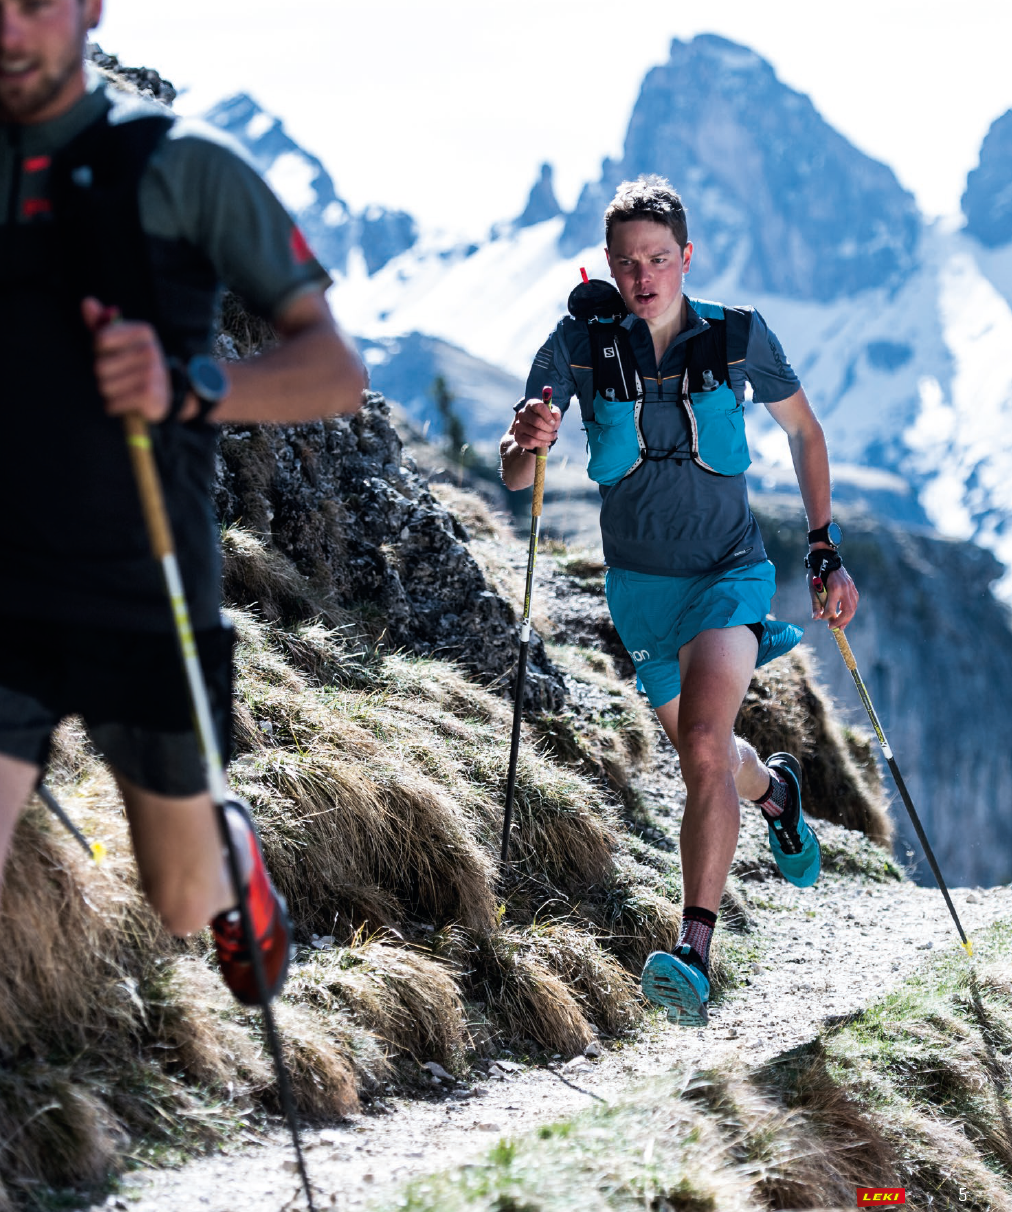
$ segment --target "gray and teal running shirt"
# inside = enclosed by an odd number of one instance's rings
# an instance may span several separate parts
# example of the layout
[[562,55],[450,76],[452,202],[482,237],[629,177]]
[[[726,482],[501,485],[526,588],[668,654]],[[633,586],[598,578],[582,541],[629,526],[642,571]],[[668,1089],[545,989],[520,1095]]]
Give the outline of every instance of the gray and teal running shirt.
[[[744,474],[725,476],[704,470],[689,458],[646,460],[635,471],[613,484],[600,486],[602,543],[606,562],[613,567],[655,575],[690,576],[739,567],[767,558],[758,526],[749,506]],[[709,327],[688,301],[687,324],[657,363],[647,322],[630,315],[624,321],[643,382],[644,400],[640,422],[647,447],[661,451],[686,451],[690,446],[689,423],[679,397],[689,342]],[[565,412],[572,397],[593,399],[590,341],[585,323],[565,316],[536,355],[527,381],[525,398],[539,398],[544,386],[552,386],[554,402]],[[777,403],[795,393],[801,385],[779,342],[758,311],[734,308],[749,324],[745,361],[729,365],[729,384],[739,402],[743,402],[746,382],[751,385],[755,403]]]
[[[0,550],[0,613],[142,631],[172,631],[172,622],[157,566],[151,559],[120,422],[106,416],[94,376],[91,338],[80,316],[81,293],[107,293],[81,285],[106,280],[102,266],[117,267],[122,293],[141,304],[125,316],[152,321],[166,350],[181,359],[210,350],[216,297],[228,285],[252,311],[272,321],[302,294],[324,290],[330,282],[284,208],[250,164],[216,131],[179,119],[163,136],[149,119],[172,120],[162,106],[109,89],[92,70],[87,93],[66,113],[51,122],[28,126],[0,124],[0,358],[4,384],[0,396],[0,511],[5,533]],[[195,627],[215,627],[220,603],[220,559],[211,497],[216,429],[202,422],[167,422],[151,429]],[[128,163],[109,131],[141,130],[145,125],[160,141],[138,158],[130,189],[103,188],[104,155],[112,166]],[[97,130],[83,169],[66,161]],[[123,212],[123,223],[98,221]]]

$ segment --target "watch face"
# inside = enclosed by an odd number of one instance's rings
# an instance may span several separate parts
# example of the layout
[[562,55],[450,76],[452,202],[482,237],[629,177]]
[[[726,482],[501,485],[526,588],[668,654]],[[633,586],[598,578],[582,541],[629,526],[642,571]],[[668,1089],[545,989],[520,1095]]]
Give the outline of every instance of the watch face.
[[826,529],[827,540],[836,547],[842,540],[842,531],[839,525],[835,522],[831,522]]
[[228,392],[229,384],[226,375],[214,359],[201,355],[192,358],[186,366],[191,388],[196,396],[203,400],[216,403],[223,399]]

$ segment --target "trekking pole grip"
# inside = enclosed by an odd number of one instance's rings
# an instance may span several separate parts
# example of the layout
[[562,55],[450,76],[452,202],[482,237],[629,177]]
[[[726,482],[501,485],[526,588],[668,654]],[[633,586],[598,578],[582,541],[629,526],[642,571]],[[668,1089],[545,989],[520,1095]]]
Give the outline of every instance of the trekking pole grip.
[[[856,659],[843,631],[838,627],[830,626],[830,630],[837,644],[848,670],[853,674],[857,671]],[[817,577],[812,577],[812,585],[821,606],[825,606],[828,599],[828,593],[822,580]]]
[[139,413],[129,413],[123,419],[127,445],[137,484],[153,554],[159,560],[173,553],[173,541],[158,470],[154,458],[148,423]]
[[[543,498],[548,447],[541,447],[534,450],[536,459],[532,506],[532,517],[540,517],[542,513]],[[550,406],[553,392],[551,387],[545,386],[542,392],[542,402]]]

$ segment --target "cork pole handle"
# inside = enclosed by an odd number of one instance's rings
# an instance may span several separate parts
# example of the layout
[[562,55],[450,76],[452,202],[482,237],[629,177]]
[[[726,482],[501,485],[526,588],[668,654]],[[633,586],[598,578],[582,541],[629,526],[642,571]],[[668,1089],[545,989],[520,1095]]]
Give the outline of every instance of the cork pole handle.
[[[857,672],[856,659],[842,629],[835,627],[829,627],[832,633],[847,667],[853,675]],[[825,606],[829,595],[820,577],[812,577],[813,588],[821,605]]]
[[[542,513],[543,498],[548,451],[548,447],[541,447],[534,450],[536,459],[532,506],[532,518],[539,518]],[[551,405],[553,391],[551,387],[545,386],[542,392],[542,402]]]
[[129,413],[123,419],[128,449],[141,501],[145,521],[153,554],[160,561],[173,553],[173,541],[158,470],[156,465],[147,421],[139,413]]

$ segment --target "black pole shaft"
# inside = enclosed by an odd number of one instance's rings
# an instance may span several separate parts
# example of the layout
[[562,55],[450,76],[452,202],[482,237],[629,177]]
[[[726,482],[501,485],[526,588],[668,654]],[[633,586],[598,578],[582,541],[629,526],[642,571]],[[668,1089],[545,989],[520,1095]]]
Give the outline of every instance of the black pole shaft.
[[287,1069],[269,1000],[262,958],[253,930],[247,891],[242,879],[240,868],[224,803],[215,803],[215,810],[220,833],[224,842],[230,878],[238,894],[238,908],[243,935],[249,942],[250,959],[260,1004],[261,1016],[269,1052],[272,1056],[278,1087],[279,1100],[288,1125],[301,1183],[306,1196],[309,1212],[314,1212],[312,1191],[305,1163],[294,1101]]
[[80,844],[90,857],[94,858],[95,854],[85,835],[71,819],[50,790],[42,782],[36,788],[36,793],[45,805],[57,818]]
[[227,860],[228,869],[237,898],[241,928],[247,943],[264,1026],[277,1077],[279,1097],[289,1128],[309,1212],[314,1212],[313,1198],[302,1151],[297,1117],[288,1075],[271,1008],[259,945],[253,930],[248,903],[248,890],[244,883],[227,818],[227,785],[210,707],[206,683],[195,642],[159,471],[154,457],[148,424],[138,413],[123,417],[128,446],[153,555],[160,566],[174,623],[193,716],[194,728],[205,764],[210,795]]
[[519,749],[522,720],[523,696],[526,677],[526,668],[530,641],[522,641],[520,648],[515,687],[513,723],[505,809],[501,853],[501,862],[506,865],[508,857]]
[[[533,451],[535,458],[530,530],[523,611],[520,633],[520,646],[514,694],[514,712],[501,852],[501,862],[504,866],[508,861],[509,846],[522,720],[523,702],[531,628],[530,621],[533,582],[538,546],[548,448],[538,448]],[[552,388],[547,386],[542,389],[542,404],[551,407]]]
[[[896,785],[959,935],[963,946],[968,955],[972,955],[972,947],[958,917],[939,867],[892,752],[890,745],[859,671],[855,656],[843,631],[838,627],[830,627],[831,631],[846,665],[851,674],[859,695],[876,735]],[[825,587],[820,577],[813,576],[812,587],[820,602],[825,605],[827,598]]]
[[880,743],[890,771],[933,874],[964,946],[968,946],[968,939],[959,919],[940,869],[900,771],[869,695],[855,664],[851,671],[853,679]]

